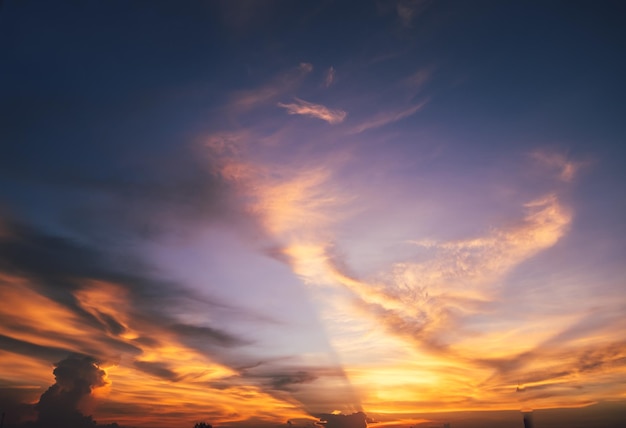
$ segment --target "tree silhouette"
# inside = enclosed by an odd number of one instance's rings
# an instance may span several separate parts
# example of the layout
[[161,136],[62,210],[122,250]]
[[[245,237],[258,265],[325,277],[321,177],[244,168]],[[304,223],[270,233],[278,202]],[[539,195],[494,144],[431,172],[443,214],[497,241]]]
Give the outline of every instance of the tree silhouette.
[[194,428],[212,428],[212,425],[208,424],[204,422],[199,422],[194,425]]

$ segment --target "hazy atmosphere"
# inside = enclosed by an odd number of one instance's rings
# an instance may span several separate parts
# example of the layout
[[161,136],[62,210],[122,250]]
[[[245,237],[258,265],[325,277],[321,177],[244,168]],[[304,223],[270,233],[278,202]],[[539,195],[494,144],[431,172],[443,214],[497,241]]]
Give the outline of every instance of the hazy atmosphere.
[[436,428],[523,427],[522,412],[533,411],[534,428],[616,428],[626,426],[626,35],[626,6],[620,1],[345,0],[65,1],[0,0],[0,410],[8,428],[122,427],[127,428],[191,428],[201,420],[216,427]]

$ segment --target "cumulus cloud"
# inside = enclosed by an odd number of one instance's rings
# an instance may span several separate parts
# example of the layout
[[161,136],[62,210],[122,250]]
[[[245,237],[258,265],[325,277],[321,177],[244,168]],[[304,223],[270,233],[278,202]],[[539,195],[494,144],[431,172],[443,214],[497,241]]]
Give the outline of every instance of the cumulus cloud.
[[347,115],[345,111],[338,109],[330,109],[322,105],[311,103],[295,97],[296,102],[287,104],[283,103],[278,103],[278,106],[286,109],[289,114],[294,114],[303,115],[320,119],[332,124],[342,123]]
[[54,374],[56,382],[44,392],[36,406],[38,413],[38,426],[48,428],[65,426],[82,427],[94,426],[90,416],[84,416],[81,412],[81,406],[94,389],[106,385],[106,374],[104,370],[100,369],[96,361],[88,356],[71,356],[55,364]]

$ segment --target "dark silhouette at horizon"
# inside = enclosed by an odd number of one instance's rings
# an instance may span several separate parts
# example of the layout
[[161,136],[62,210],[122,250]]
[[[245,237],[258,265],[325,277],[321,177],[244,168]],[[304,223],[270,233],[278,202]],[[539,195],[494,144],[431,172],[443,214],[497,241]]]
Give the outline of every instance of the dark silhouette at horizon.
[[533,419],[533,415],[532,411],[528,411],[530,412],[523,412],[523,418],[524,428],[534,428]]

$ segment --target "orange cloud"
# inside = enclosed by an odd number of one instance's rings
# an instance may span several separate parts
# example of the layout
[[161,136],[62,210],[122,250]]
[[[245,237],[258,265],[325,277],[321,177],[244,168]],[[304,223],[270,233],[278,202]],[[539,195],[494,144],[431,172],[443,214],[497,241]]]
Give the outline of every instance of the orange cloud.
[[337,109],[330,109],[322,105],[311,103],[295,97],[296,103],[285,104],[283,103],[278,103],[277,105],[286,109],[288,113],[292,115],[294,114],[308,116],[323,120],[331,124],[335,124],[343,122],[347,115],[345,111]]
[[[114,319],[119,329],[104,331],[85,324],[74,312],[39,293],[30,281],[23,278],[3,275],[0,284],[0,298],[4,303],[0,309],[0,317],[4,320],[0,328],[0,334],[7,340],[11,340],[13,352],[0,351],[0,365],[13,368],[2,377],[16,388],[28,388],[31,402],[36,402],[53,380],[51,363],[63,359],[70,353],[96,353],[107,358],[102,367],[107,371],[109,384],[101,390],[94,390],[93,417],[101,423],[116,422],[124,425],[166,427],[176,423],[192,426],[199,417],[222,424],[258,419],[268,422],[309,416],[292,399],[275,397],[240,377],[238,372],[214,361],[207,355],[182,343],[178,335],[137,316],[125,289],[118,285],[97,280],[83,280],[75,295],[78,305],[105,325],[111,325]],[[107,336],[138,348],[138,352],[132,353],[109,348]],[[228,387],[213,387],[223,380],[228,380]],[[157,338],[151,341],[139,340],[148,337]]]

